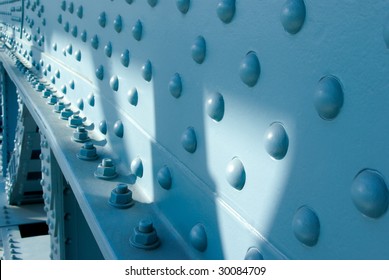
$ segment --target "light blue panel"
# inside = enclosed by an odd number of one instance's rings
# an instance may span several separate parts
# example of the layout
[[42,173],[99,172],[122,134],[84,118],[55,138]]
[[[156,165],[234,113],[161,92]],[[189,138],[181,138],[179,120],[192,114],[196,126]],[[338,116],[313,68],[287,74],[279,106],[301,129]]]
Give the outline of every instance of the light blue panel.
[[[28,1],[25,5],[22,38],[18,39],[10,30],[17,30],[17,25],[7,15],[1,18],[8,26],[4,35],[9,51],[0,58],[21,92],[21,96],[49,143],[105,258],[162,258],[235,259],[253,258],[278,259],[387,259],[389,250],[386,240],[388,229],[388,186],[387,159],[389,132],[386,128],[388,96],[389,14],[387,1],[310,1],[298,0],[252,1],[217,0],[211,1],[110,1]],[[76,157],[82,145],[71,140],[74,132],[36,92],[26,80],[26,67],[45,82],[73,111],[81,116],[99,157],[96,161],[83,161]],[[139,221],[152,217],[161,246],[151,251],[131,247],[129,240]],[[136,205],[121,212],[105,204],[117,183],[128,183]],[[119,175],[111,181],[104,181],[93,176],[102,158],[111,158]],[[121,218],[128,222],[119,235],[115,230]],[[14,63],[19,60],[25,65],[18,70]],[[177,249],[166,252],[166,244]]]

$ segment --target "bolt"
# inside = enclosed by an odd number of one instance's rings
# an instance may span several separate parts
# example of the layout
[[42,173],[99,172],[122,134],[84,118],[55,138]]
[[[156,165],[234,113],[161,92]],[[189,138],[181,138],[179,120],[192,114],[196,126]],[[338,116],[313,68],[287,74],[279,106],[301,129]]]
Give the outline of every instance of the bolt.
[[123,183],[116,185],[116,188],[111,191],[111,195],[109,200],[109,204],[117,208],[128,208],[132,206],[133,206],[134,202],[132,198],[132,191],[128,189],[128,188],[127,184],[121,184]]
[[151,221],[146,219],[147,220],[141,220],[138,225],[134,230],[134,233],[130,240],[130,244],[135,247],[138,248],[142,249],[149,250],[157,248],[160,244],[160,241],[157,235],[157,233]]
[[75,128],[82,125],[83,121],[83,120],[79,115],[75,114],[73,114],[69,119],[69,127]]
[[98,156],[96,152],[96,148],[94,146],[92,142],[86,142],[81,148],[78,154],[77,155],[78,158],[82,160],[94,160],[98,158]]
[[62,109],[61,113],[60,118],[64,120],[67,120],[73,115],[73,111],[72,110],[68,108],[63,108],[65,109]]
[[97,178],[101,179],[105,179],[107,180],[115,178],[118,174],[117,175],[116,169],[113,163],[112,159],[106,158],[105,157],[99,165],[98,165],[97,169],[94,174]]

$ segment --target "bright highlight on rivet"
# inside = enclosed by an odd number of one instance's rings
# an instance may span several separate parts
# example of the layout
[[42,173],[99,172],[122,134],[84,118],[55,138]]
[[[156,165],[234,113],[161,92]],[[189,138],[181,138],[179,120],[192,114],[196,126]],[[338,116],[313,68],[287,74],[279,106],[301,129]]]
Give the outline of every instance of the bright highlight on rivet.
[[142,77],[148,82],[150,82],[152,78],[152,66],[150,61],[148,59],[145,64],[142,67]]
[[238,190],[242,190],[245,184],[246,180],[246,174],[245,169],[243,164],[238,157],[234,157],[228,164],[226,170],[226,179],[231,186]]
[[140,157],[136,157],[131,163],[131,172],[136,176],[140,178],[143,177],[143,165],[142,161]]
[[127,67],[129,66],[130,58],[130,53],[128,49],[126,49],[121,55],[121,62],[123,66]]
[[255,52],[249,52],[245,57],[241,63],[239,71],[240,77],[243,82],[248,86],[251,87],[255,86],[258,80],[260,73],[261,69],[260,68],[260,64],[257,56]]
[[119,15],[115,18],[114,23],[114,28],[117,33],[120,33],[122,30],[122,17]]
[[284,158],[287,153],[289,145],[289,139],[284,127],[281,123],[276,122],[272,124],[271,124],[267,130],[265,134],[264,140],[265,148],[269,155],[273,158],[277,160],[280,160]]
[[218,122],[221,121],[224,115],[224,109],[225,105],[224,104],[224,100],[223,96],[219,93],[218,92],[214,92],[207,98],[205,108],[206,106],[206,111],[209,117]]
[[96,76],[99,80],[103,80],[104,76],[104,68],[101,64],[99,67],[98,65],[98,69],[97,67],[95,74],[96,72]]
[[205,229],[205,227],[201,224],[197,224],[191,229],[190,234],[190,241],[193,247],[197,250],[201,252],[203,252],[207,249],[208,241],[207,235]]
[[117,76],[115,75],[111,77],[110,81],[110,85],[112,89],[112,90],[117,91],[118,91],[119,85],[119,80]]
[[131,89],[128,93],[128,101],[131,105],[136,106],[137,106],[138,102],[138,92],[136,88]]
[[301,206],[296,212],[293,218],[292,224],[292,228],[295,236],[300,242],[306,245],[311,247],[316,245],[318,241],[320,233],[320,222],[318,217],[316,213],[307,206]]
[[183,147],[186,151],[190,153],[194,153],[196,151],[197,147],[197,139],[195,131],[193,127],[188,127],[182,135],[181,138],[181,143]]
[[132,30],[132,34],[135,40],[140,41],[142,37],[143,30],[143,26],[140,20],[137,20],[137,21],[133,27]]
[[172,96],[176,98],[178,98],[181,96],[182,90],[182,81],[181,76],[177,73],[175,73],[169,82],[169,90]]
[[105,54],[107,57],[111,57],[112,53],[112,46],[111,42],[108,42],[104,49]]
[[107,13],[103,12],[99,15],[98,20],[98,22],[100,26],[104,28],[106,25],[106,14]]
[[191,48],[192,56],[193,60],[199,64],[201,64],[204,62],[206,54],[206,44],[205,40],[203,36],[198,36],[193,44]]
[[119,120],[115,122],[113,129],[116,136],[122,138],[124,133],[124,128],[123,124],[121,120]]

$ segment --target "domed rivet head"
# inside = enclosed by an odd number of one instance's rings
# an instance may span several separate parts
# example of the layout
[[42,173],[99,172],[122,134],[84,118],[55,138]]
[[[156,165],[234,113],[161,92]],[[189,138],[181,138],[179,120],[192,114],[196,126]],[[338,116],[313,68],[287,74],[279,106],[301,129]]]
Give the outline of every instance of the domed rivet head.
[[277,160],[280,160],[284,158],[288,150],[289,143],[289,139],[287,134],[282,124],[277,122],[276,122],[272,124],[271,124],[267,130],[265,134],[264,140],[265,148],[269,155],[273,158]]
[[76,81],[72,80],[70,81],[69,82],[69,86],[73,91],[75,88],[75,82]]
[[210,117],[214,120],[218,122],[221,121],[224,115],[224,109],[225,105],[224,104],[224,100],[223,96],[220,93],[216,92],[209,96],[206,102],[206,111],[209,116]]
[[280,15],[281,22],[285,30],[286,31],[291,34],[295,34],[299,32],[303,25],[305,20],[306,14],[306,9],[305,4],[303,0],[287,0],[284,4],[281,11],[281,17]]
[[125,0],[128,4],[132,4],[134,0]]
[[77,101],[77,107],[81,110],[85,109],[84,108],[84,102],[82,98],[79,98]]
[[81,19],[83,18],[83,6],[79,6],[76,12],[77,16]]
[[[65,32],[69,32],[70,28],[69,22],[66,22],[64,26],[64,28]],[[35,39],[34,41],[36,41]]]
[[106,25],[106,14],[107,13],[103,12],[99,15],[98,20],[98,22],[100,26],[104,28]]
[[81,61],[81,51],[79,50],[78,49],[75,53],[75,58],[77,61]]
[[73,14],[74,10],[74,3],[72,2],[69,3],[68,11],[72,14]]
[[70,44],[66,47],[66,51],[71,55],[73,50],[72,45]]
[[134,247],[141,249],[149,250],[157,248],[160,244],[160,241],[157,235],[157,233],[151,221],[147,219],[144,219],[139,222],[138,226],[134,229],[134,233],[130,239],[130,244]]
[[136,88],[131,89],[128,93],[128,101],[131,105],[136,106],[137,106],[138,102],[138,92]]
[[107,132],[107,124],[105,120],[104,120],[100,122],[99,125],[99,129],[101,133],[105,135]]
[[66,1],[62,1],[61,4],[61,9],[64,11],[66,11],[66,6],[67,8]]
[[164,166],[158,171],[157,176],[157,180],[161,187],[167,190],[171,188],[172,184],[172,176],[170,170],[167,166]]
[[54,51],[57,51],[57,44],[55,43],[53,43],[52,47]]
[[206,53],[206,43],[204,37],[200,36],[198,36],[193,44],[191,48],[192,56],[193,59],[196,63],[201,64],[202,64],[205,59]]
[[84,30],[80,35],[82,41],[85,42],[87,41],[87,32]]
[[121,55],[121,62],[124,67],[128,67],[129,66],[130,58],[130,54],[128,49],[126,49]]
[[302,243],[306,245],[311,247],[316,245],[318,241],[320,233],[320,222],[318,217],[315,212],[306,206],[301,206],[296,212],[293,218],[292,225],[293,231],[296,238]]
[[257,56],[255,52],[249,52],[246,56],[241,63],[239,71],[240,77],[243,82],[248,86],[251,87],[255,86],[258,80],[260,73],[260,64]]
[[42,19],[42,25],[45,26],[46,26],[46,19],[44,19],[46,18]]
[[115,189],[111,190],[111,195],[109,200],[109,204],[117,208],[122,208],[120,209],[128,208],[134,205],[134,202],[132,198],[132,191],[127,188],[129,187],[125,184],[118,184]]
[[204,226],[201,224],[197,224],[191,229],[190,234],[190,242],[195,249],[201,252],[204,252],[207,248],[208,243],[207,236]]
[[96,76],[99,80],[103,80],[104,76],[104,68],[101,64],[100,67],[99,65],[95,72]]
[[143,177],[143,165],[142,161],[140,157],[138,157],[133,160],[132,159],[131,166],[131,172],[135,175],[140,178]]
[[61,88],[62,93],[66,94],[67,93],[67,89],[66,85],[63,85]]
[[142,37],[143,28],[142,24],[140,20],[137,20],[137,21],[133,27],[132,30],[132,34],[135,40],[140,41]]
[[234,157],[228,164],[226,170],[226,179],[231,186],[238,190],[242,190],[245,184],[246,180],[246,174],[245,169],[243,164],[238,157]]
[[230,23],[232,20],[234,16],[236,7],[235,4],[235,0],[220,0],[217,6],[217,14],[220,20],[224,22],[225,23]]
[[121,120],[117,120],[119,121],[116,121],[113,128],[114,132],[117,137],[122,138],[124,133],[124,129],[123,124]]
[[344,96],[341,84],[337,78],[333,76],[324,76],[319,82],[316,90],[314,94],[314,104],[317,111],[320,117],[326,120],[330,120],[335,118],[339,113],[343,105],[344,100]]
[[95,98],[93,93],[90,93],[87,97],[87,101],[90,106],[93,107],[95,104]]
[[77,26],[73,26],[71,32],[71,34],[74,35],[72,36],[76,38],[78,34],[78,30]]
[[57,21],[60,25],[61,23],[62,25],[63,19],[61,13],[59,16],[58,14]]
[[55,75],[57,78],[60,78],[60,70],[56,70]]
[[263,257],[261,253],[258,248],[254,247],[250,247],[246,253],[244,260],[263,260]]
[[91,44],[94,49],[98,49],[99,45],[99,40],[97,35],[94,35],[91,39]]
[[182,135],[181,139],[181,143],[183,147],[186,151],[190,153],[194,153],[196,151],[197,147],[197,139],[195,131],[193,127],[188,127]]
[[148,82],[150,82],[152,78],[152,66],[150,61],[148,59],[145,64],[142,67],[142,77]]
[[177,73],[175,73],[171,79],[169,83],[169,90],[172,96],[176,98],[178,98],[181,96],[182,90],[182,80],[179,74]]
[[119,85],[119,80],[117,76],[115,75],[111,77],[110,81],[110,85],[112,89],[112,90],[117,91],[118,91]]
[[114,23],[114,28],[117,33],[120,33],[122,30],[122,17],[119,15],[115,18]]
[[152,7],[155,7],[157,5],[158,1],[159,0],[147,0],[148,4]]
[[112,46],[111,42],[108,42],[104,49],[105,54],[107,57],[111,57],[112,53]]
[[363,170],[355,177],[351,187],[351,197],[354,204],[357,209],[364,215],[371,218],[378,218],[382,216],[387,210],[389,202],[389,193],[388,188],[381,174],[377,171],[369,169]]
[[177,8],[181,13],[186,14],[188,11],[190,7],[190,0],[177,0],[176,3]]

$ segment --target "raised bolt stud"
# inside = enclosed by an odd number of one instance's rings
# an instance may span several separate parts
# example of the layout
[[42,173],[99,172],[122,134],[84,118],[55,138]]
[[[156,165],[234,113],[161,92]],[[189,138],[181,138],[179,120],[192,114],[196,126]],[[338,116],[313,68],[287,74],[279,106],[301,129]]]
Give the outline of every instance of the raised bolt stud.
[[132,191],[128,189],[128,188],[127,184],[121,184],[123,183],[116,185],[116,188],[111,191],[111,195],[109,200],[109,204],[117,208],[122,208],[120,209],[128,208],[134,205],[134,202],[132,198]]
[[48,99],[47,104],[51,105],[55,105],[58,101],[58,96],[54,95],[51,95]]
[[89,141],[90,139],[88,135],[88,133],[84,126],[78,126],[74,132],[73,135],[72,140],[76,142],[83,143]]
[[64,108],[61,112],[60,114],[60,118],[64,120],[68,120],[73,114],[73,111],[72,110],[68,108]]
[[60,112],[66,107],[64,103],[65,102],[59,101],[58,101],[54,106],[54,112],[58,113],[62,113]]
[[99,178],[100,179],[109,180],[114,178],[118,176],[117,171],[116,173],[116,168],[111,158],[104,158],[100,164],[98,166],[95,172],[94,173],[95,177]]
[[154,227],[153,228],[153,224],[150,220],[144,219],[146,220],[141,220],[138,225],[134,230],[134,234],[133,235],[130,239],[130,244],[134,247],[142,249],[149,250],[157,248],[160,244],[160,241],[157,235],[157,233]]
[[45,89],[42,93],[42,97],[45,98],[47,98],[51,96],[52,95],[52,91],[48,89]]
[[77,155],[78,158],[82,160],[90,161],[94,160],[98,158],[98,156],[96,152],[96,148],[94,146],[92,142],[86,142],[81,148],[78,154]]
[[79,115],[75,114],[73,114],[69,119],[69,124],[68,122],[69,127],[76,128],[82,125],[83,124],[83,120]]

